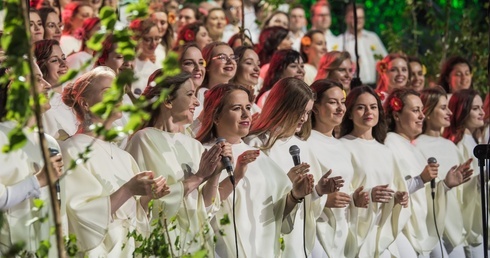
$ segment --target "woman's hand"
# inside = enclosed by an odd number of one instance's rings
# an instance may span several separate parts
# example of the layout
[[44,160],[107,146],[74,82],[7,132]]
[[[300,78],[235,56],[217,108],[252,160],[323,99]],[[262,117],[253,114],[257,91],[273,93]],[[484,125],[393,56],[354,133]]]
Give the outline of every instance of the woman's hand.
[[204,181],[211,177],[220,166],[220,155],[222,151],[222,148],[223,144],[221,143],[216,143],[211,149],[207,150],[204,151],[201,157],[199,168],[195,175],[200,178]]
[[151,199],[158,199],[164,196],[169,194],[170,192],[169,186],[166,184],[166,180],[163,176],[159,176],[153,180],[152,191]]
[[344,208],[348,206],[350,202],[351,197],[347,194],[342,192],[335,192],[327,195],[327,201],[325,207],[332,208]]
[[353,197],[354,204],[356,207],[361,208],[367,208],[369,204],[369,196],[368,192],[363,192],[361,191],[365,188],[362,186],[361,186],[357,188],[353,194],[352,199]]
[[471,177],[473,174],[473,169],[471,169],[471,162],[474,160],[471,158],[464,163],[458,166],[454,166],[450,169],[445,178],[444,181],[447,187],[452,188],[460,185],[466,182],[471,179]]
[[309,174],[298,174],[295,178],[293,182],[293,187],[292,192],[293,196],[292,197],[297,200],[302,199],[313,191],[314,182],[313,175]]
[[437,178],[438,174],[438,170],[439,164],[437,163],[431,163],[427,165],[426,165],[423,171],[420,175],[421,178],[424,183],[430,182],[433,179]]
[[379,185],[373,188],[371,192],[371,198],[374,202],[383,203],[388,203],[391,199],[393,196],[395,192],[392,189],[388,188],[388,184],[384,185]]
[[237,163],[234,176],[235,176],[235,180],[239,180],[243,178],[247,169],[247,165],[252,162],[255,161],[260,154],[260,150],[250,150],[243,152],[237,159]]
[[409,197],[408,192],[404,191],[397,191],[394,196],[395,200],[395,205],[398,204],[402,205],[405,208],[409,207],[408,206]]
[[341,176],[337,176],[335,177],[329,178],[332,172],[331,168],[327,173],[322,176],[315,187],[318,194],[321,195],[326,194],[330,194],[336,192],[338,192],[341,187],[343,187],[344,181]]
[[301,164],[294,167],[290,169],[290,170],[287,174],[291,182],[294,182],[297,176],[305,174],[309,172],[310,165],[306,163],[301,163]]
[[[63,171],[63,166],[64,166],[61,154],[57,153],[59,154],[50,157],[50,165],[51,165],[54,172],[55,172],[53,180],[54,181],[58,180],[61,175],[62,175]],[[44,187],[44,186],[48,185],[47,173],[48,173],[46,166],[42,169],[42,170],[35,174],[36,177],[39,183],[40,187]]]

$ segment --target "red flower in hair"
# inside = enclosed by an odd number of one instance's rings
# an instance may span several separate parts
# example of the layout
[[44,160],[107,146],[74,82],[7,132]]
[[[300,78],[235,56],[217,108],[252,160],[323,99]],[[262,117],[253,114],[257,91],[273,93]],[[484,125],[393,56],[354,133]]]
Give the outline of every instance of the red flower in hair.
[[389,104],[393,111],[398,112],[403,108],[403,102],[396,96],[391,99]]
[[184,34],[184,40],[187,42],[194,41],[195,39],[195,34],[193,30],[189,29],[187,29]]
[[385,99],[385,95],[383,93],[376,91],[377,94],[381,101],[384,101]]
[[130,29],[132,30],[139,31],[141,26],[142,20],[140,19],[136,19],[132,21],[131,22],[129,26]]

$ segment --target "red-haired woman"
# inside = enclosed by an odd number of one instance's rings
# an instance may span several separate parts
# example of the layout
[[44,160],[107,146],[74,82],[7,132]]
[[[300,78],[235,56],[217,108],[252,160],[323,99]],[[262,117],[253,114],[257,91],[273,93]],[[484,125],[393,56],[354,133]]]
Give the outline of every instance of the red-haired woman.
[[67,56],[73,53],[80,51],[82,46],[82,39],[76,36],[78,29],[82,27],[85,19],[89,18],[94,17],[94,11],[92,7],[87,3],[77,2],[70,2],[64,6],[64,9],[62,15],[62,21],[64,25],[60,43],[62,50]]
[[[71,69],[80,69],[87,62],[92,59],[94,51],[87,47],[87,42],[96,32],[100,30],[100,19],[96,17],[92,17],[86,19],[83,23],[82,27],[77,30],[76,35],[77,38],[82,40],[82,45],[80,51],[71,55],[66,58],[67,66]],[[84,70],[80,70],[79,76],[92,69],[92,65],[88,65]]]
[[379,75],[376,91],[381,97],[383,104],[385,99],[394,89],[406,87],[409,82],[410,76],[410,68],[407,56],[405,54],[397,53],[391,53],[385,57],[381,60],[377,62],[376,69]]

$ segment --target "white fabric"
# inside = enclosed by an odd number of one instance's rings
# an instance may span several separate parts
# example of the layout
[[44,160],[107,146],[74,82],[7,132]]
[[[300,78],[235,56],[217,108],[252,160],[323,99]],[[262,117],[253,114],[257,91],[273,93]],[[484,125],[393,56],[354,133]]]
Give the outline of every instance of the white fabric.
[[[284,258],[288,257],[295,258],[304,256],[303,244],[305,244],[308,254],[312,252],[316,237],[316,221],[322,213],[326,200],[326,196],[316,199],[311,195],[305,196],[306,210],[305,215],[304,202],[296,207],[297,210],[292,212],[287,220],[294,221],[294,229],[289,233],[283,236],[285,248],[282,254]],[[269,149],[264,151],[283,171],[286,175],[294,165],[293,161],[289,152],[289,148],[293,145],[297,145],[301,151],[300,155],[301,161],[310,164],[310,173],[314,176],[315,185],[326,171],[322,171],[320,166],[314,155],[306,142],[301,140],[295,136],[285,139],[277,140],[275,144]],[[260,148],[264,146],[268,136],[264,134],[260,136],[251,136],[246,139],[249,143],[249,145]],[[305,233],[306,243],[303,242],[303,233]],[[306,228],[302,225],[306,219]],[[285,232],[283,224],[283,234]],[[290,186],[293,183],[289,182]]]
[[[83,67],[88,61],[92,60],[92,59],[93,57],[92,55],[84,51],[81,51],[68,56],[67,56],[66,60],[66,64],[69,69],[72,69],[77,70]],[[91,65],[90,63],[85,69],[80,70],[76,77],[71,81],[75,82],[77,80],[76,79],[80,77],[87,72],[93,69],[94,63],[95,62],[91,61]]]
[[69,232],[75,234],[81,255],[91,257],[131,257],[135,247],[134,238],[127,238],[127,233],[134,230],[146,236],[149,230],[149,224],[146,213],[136,197],[129,198],[115,213],[111,215],[110,195],[120,188],[140,171],[137,164],[130,154],[107,142],[82,134],[76,134],[61,144],[62,153],[65,165],[74,160],[77,161],[80,153],[84,153],[88,145],[92,144],[88,159],[85,163],[81,162],[66,175],[61,185],[62,199],[66,204],[69,226]]
[[290,33],[290,40],[293,42],[292,49],[297,51],[300,52],[301,42],[301,40],[305,33],[303,32],[305,31],[300,31],[298,37],[294,37],[296,36],[292,33]]
[[61,94],[54,91],[50,100],[51,108],[43,114],[43,123],[45,132],[50,135],[56,139],[63,140],[70,136],[75,134],[77,130],[79,123],[76,118],[75,114],[73,112],[71,107],[69,107],[63,103]]
[[244,7],[245,27],[248,31],[247,30],[246,35],[251,36],[251,39],[254,44],[258,43],[259,36],[260,34],[260,29],[257,23],[255,11],[254,7],[245,5]]
[[166,52],[165,48],[162,44],[158,44],[155,50],[155,65],[162,67],[163,67],[163,61],[165,60],[166,56]]
[[[237,184],[235,189],[236,193],[235,209],[238,239],[239,257],[278,257],[280,253],[280,244],[279,240],[287,194],[290,190],[291,186],[290,180],[284,173],[266,154],[261,153],[258,158],[247,166],[247,170],[244,176]],[[233,257],[236,255],[232,213],[233,196],[231,193],[226,200],[222,200],[222,205],[212,222],[218,240],[216,244],[216,252],[221,257]],[[238,156],[248,150],[256,150],[242,142],[241,143],[232,145],[233,156],[235,163],[238,159]],[[219,221],[225,216],[229,216],[231,223],[227,225],[219,225]],[[220,181],[229,180],[227,172],[223,170],[220,177]],[[224,235],[217,233],[220,229],[224,231]],[[205,148],[211,148],[212,144],[208,144]]]
[[[345,180],[344,185],[339,191],[350,195],[356,190],[350,186],[354,173],[350,154],[341,141],[333,137],[329,137],[317,131],[312,130],[311,134],[307,141],[321,167],[322,171],[332,170],[331,176],[341,176]],[[349,231],[347,209],[345,208],[327,208],[325,207],[320,217],[317,221],[317,238],[322,247],[323,251],[327,253],[327,257],[343,257],[345,245]]]
[[306,63],[304,65],[305,74],[304,81],[307,85],[311,85],[315,80],[315,78],[317,74],[317,68],[310,64]]
[[[422,153],[425,159],[432,157],[436,158],[439,164],[438,175],[439,183],[444,180],[450,168],[463,162],[463,158],[454,143],[442,137],[435,137],[422,134],[414,141],[416,146]],[[463,201],[463,186],[459,186],[452,189],[446,193],[447,205],[446,215],[444,219],[444,230],[440,229],[441,233],[443,230],[442,236],[446,245],[451,247],[451,249],[462,244],[465,238],[465,231],[463,223],[466,219],[463,215],[463,210],[466,205]],[[471,201],[468,207],[474,206]],[[439,189],[439,184],[438,182],[437,188]],[[440,222],[438,221],[438,226]]]
[[231,24],[227,24],[224,28],[222,38],[222,42],[228,43],[228,42],[232,36],[239,32],[239,31],[238,27]]
[[134,61],[134,71],[137,78],[138,78],[137,81],[132,84],[132,89],[133,93],[138,96],[142,94],[148,83],[148,80],[151,74],[157,70],[162,68],[160,64],[160,66],[150,61],[142,61],[137,58]]
[[82,42],[82,41],[78,39],[71,35],[62,35],[60,39],[60,46],[63,53],[67,56],[71,55],[71,54],[79,52],[81,50]]
[[352,237],[346,244],[346,257],[352,257],[358,255],[358,257],[373,257],[385,253],[389,253],[394,256],[398,256],[397,251],[396,244],[392,244],[405,225],[410,215],[410,210],[404,208],[400,205],[394,205],[394,198],[388,203],[380,204],[372,201],[371,196],[371,191],[373,187],[380,185],[386,185],[395,191],[406,191],[406,185],[394,161],[394,157],[388,148],[375,140],[367,140],[355,137],[351,135],[347,135],[340,139],[344,145],[350,152],[355,173],[351,184],[353,189],[364,186],[364,191],[369,192],[370,203],[367,209],[350,206],[350,226]]
[[327,48],[328,52],[333,51],[340,51],[342,48],[342,42],[340,36],[336,36],[332,33],[330,29],[325,32],[324,31]]
[[[180,239],[181,250],[173,250],[180,256],[200,250],[203,244],[210,254],[214,254],[213,235],[211,231],[201,191],[197,189],[184,196],[184,186],[182,181],[198,171],[200,161],[204,148],[197,140],[180,133],[169,133],[150,127],[136,132],[129,141],[126,149],[135,159],[142,170],[149,170],[154,172],[156,177],[161,175],[165,177],[171,193],[153,202],[153,218],[167,219],[168,228],[177,227],[173,230],[169,231],[170,243],[174,243],[176,239]],[[219,197],[214,200],[219,203]]]
[[[358,39],[358,48],[360,71],[360,77],[363,83],[368,84],[376,84],[376,65],[377,61],[383,58],[388,54],[382,42],[376,33],[366,30],[362,30]],[[353,62],[356,62],[355,49],[355,44],[354,35],[349,32],[342,33],[344,34],[339,35],[339,39],[342,43],[342,48],[339,49],[349,52],[351,56]]]
[[[409,208],[411,209],[411,213],[410,219],[403,230],[404,236],[411,245],[413,250],[424,256],[429,255],[432,250],[437,247],[439,241],[434,224],[434,215],[432,212],[432,202],[430,191],[430,185],[428,182],[425,188],[414,192],[410,194]],[[385,140],[385,144],[392,152],[396,162],[401,170],[403,178],[407,179],[419,177],[427,163],[426,159],[418,149],[407,139],[396,133],[390,132]],[[446,215],[446,190],[439,184],[437,190],[435,202],[436,202],[436,217],[438,222],[438,228],[441,234],[444,229],[444,219]],[[406,252],[409,247],[404,247],[405,250],[400,250],[400,253]]]

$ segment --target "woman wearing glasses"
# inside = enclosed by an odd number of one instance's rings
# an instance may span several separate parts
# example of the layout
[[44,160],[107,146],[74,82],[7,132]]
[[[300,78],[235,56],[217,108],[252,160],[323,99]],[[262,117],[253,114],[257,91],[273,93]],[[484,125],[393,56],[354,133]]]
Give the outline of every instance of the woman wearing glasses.
[[320,61],[318,68],[318,72],[316,76],[315,80],[325,79],[329,79],[337,81],[341,83],[347,95],[350,91],[350,86],[352,79],[353,69],[354,69],[349,52],[332,51],[323,55]]
[[132,21],[129,27],[135,32],[135,38],[138,42],[137,49],[137,56],[134,62],[134,70],[135,74],[138,78],[138,80],[132,84],[132,90],[134,94],[138,96],[141,95],[147,84],[149,76],[158,69],[162,68],[162,64],[155,63],[155,50],[162,39],[161,34],[156,24],[150,19],[143,20],[136,20]]

